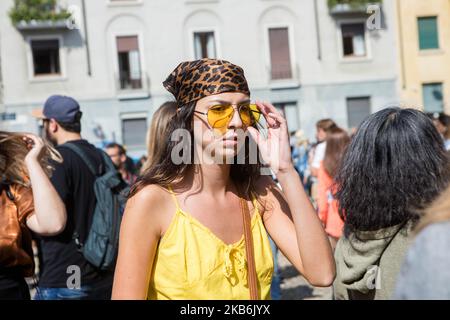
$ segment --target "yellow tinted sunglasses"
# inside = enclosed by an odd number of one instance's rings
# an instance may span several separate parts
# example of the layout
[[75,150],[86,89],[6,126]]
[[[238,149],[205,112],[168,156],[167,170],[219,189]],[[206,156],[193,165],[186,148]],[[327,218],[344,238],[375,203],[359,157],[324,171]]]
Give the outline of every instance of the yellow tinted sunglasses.
[[[222,129],[227,127],[234,115],[235,109],[233,104],[228,104],[224,105],[223,104],[219,105],[215,105],[209,108],[207,112],[193,111],[196,113],[208,116],[207,117],[207,120],[210,126],[215,129]],[[245,103],[243,104],[237,105],[237,109],[242,122],[245,127],[251,126],[257,123],[260,119],[262,112],[258,110],[257,104]]]

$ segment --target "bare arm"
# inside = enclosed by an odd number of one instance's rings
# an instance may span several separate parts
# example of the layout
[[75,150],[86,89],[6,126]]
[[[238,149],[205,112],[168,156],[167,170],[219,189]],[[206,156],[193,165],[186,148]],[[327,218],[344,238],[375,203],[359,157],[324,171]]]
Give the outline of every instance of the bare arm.
[[[301,184],[300,180],[293,169],[281,173],[277,175],[280,184],[291,212],[293,221],[295,228],[295,233],[297,241],[288,243],[281,241],[280,246],[286,247],[286,255],[296,257],[300,260],[292,262],[311,284],[318,286],[328,286],[332,284],[335,274],[335,265],[331,247],[327,236],[318,217]],[[283,233],[283,225],[278,228],[272,228],[275,233]],[[297,256],[295,251],[297,251],[299,256]]]
[[[159,211],[158,205],[159,201],[154,191],[151,186],[142,190],[128,201],[121,226],[119,245],[119,253],[115,273],[112,297],[113,300],[145,300],[147,296],[153,264],[158,242],[160,238],[160,230],[157,217],[154,213]],[[153,207],[153,211],[148,209]]]
[[[286,121],[271,104],[257,104],[263,112],[269,125],[268,139],[264,140],[253,128],[249,129],[253,137],[259,145],[263,159],[269,164],[275,173],[283,191],[282,193],[274,186],[266,188],[268,204],[272,206],[264,220],[267,230],[279,248],[310,283],[316,286],[330,286],[335,276],[335,265],[330,244],[320,221],[310,201],[292,164],[289,145]],[[267,187],[271,184],[266,182]]]
[[26,137],[31,149],[27,155],[25,161],[28,171],[33,191],[33,199],[35,211],[27,220],[27,226],[35,233],[43,235],[54,235],[63,231],[66,224],[67,215],[65,206],[40,164],[38,160],[39,155],[43,147],[43,143],[41,139],[33,135],[27,135]]

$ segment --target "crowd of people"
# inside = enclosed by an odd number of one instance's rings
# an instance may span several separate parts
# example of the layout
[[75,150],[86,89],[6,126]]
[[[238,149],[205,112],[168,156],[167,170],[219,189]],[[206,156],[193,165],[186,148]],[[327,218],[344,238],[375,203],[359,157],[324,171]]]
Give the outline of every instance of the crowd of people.
[[[449,262],[450,194],[450,117],[444,114],[427,114],[414,109],[386,108],[370,116],[356,129],[349,132],[328,118],[316,122],[316,143],[311,144],[302,130],[290,133],[283,115],[269,102],[252,101],[243,69],[227,61],[212,59],[182,62],[162,83],[176,101],[164,103],[154,114],[147,138],[148,153],[134,165],[121,144],[111,142],[101,151],[81,137],[81,105],[71,97],[55,95],[47,100],[41,113],[34,115],[42,120],[43,137],[22,133],[0,132],[0,299],[31,299],[26,279],[33,278],[36,283],[34,300],[102,299],[280,299],[280,278],[277,266],[278,249],[312,286],[333,287],[333,299],[450,299],[450,274],[446,268]],[[251,162],[251,144],[257,145],[258,156]],[[235,163],[242,152],[246,162]],[[240,134],[251,137],[240,144]],[[267,168],[273,175],[260,174]],[[184,129],[187,136],[175,134]],[[196,158],[200,151],[208,156]],[[174,161],[174,154],[184,161]],[[33,251],[37,252],[37,269]]]

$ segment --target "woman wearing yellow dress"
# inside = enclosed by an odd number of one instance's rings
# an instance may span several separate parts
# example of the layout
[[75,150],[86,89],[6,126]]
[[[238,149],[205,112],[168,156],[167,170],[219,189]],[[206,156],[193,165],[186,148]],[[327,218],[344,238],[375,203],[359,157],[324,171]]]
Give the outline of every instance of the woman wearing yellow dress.
[[[273,268],[273,261],[268,235],[301,274],[314,286],[330,286],[335,276],[335,266],[329,242],[315,211],[306,194],[292,163],[286,120],[270,103],[250,104],[250,93],[242,68],[223,60],[203,59],[181,63],[164,82],[164,87],[176,97],[178,112],[169,125],[163,152],[158,160],[145,173],[132,189],[123,218],[112,299],[269,299]],[[253,142],[248,140],[242,143],[241,136],[248,132],[257,145],[259,157],[254,154]],[[257,128],[263,117],[267,125],[265,137]],[[270,177],[270,169],[276,176],[283,191],[278,188]]]

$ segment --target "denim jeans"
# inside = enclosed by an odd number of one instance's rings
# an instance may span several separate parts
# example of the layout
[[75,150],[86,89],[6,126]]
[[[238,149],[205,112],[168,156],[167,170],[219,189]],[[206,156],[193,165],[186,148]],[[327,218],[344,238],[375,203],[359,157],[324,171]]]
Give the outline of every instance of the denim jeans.
[[272,250],[274,261],[274,273],[271,286],[271,296],[272,300],[280,300],[281,298],[281,280],[278,262],[278,249],[276,245],[273,240],[269,237],[270,242]]
[[109,284],[108,285],[98,286],[83,286],[79,289],[59,288],[46,288],[38,287],[36,293],[33,300],[111,300],[112,286],[113,285]]

